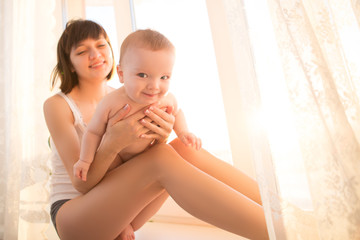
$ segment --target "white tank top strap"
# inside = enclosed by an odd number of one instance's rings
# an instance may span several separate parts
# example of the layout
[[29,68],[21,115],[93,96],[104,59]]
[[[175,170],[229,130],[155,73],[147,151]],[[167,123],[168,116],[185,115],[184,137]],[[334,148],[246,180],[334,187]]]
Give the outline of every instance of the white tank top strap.
[[80,124],[79,125],[85,126],[85,122],[84,124],[82,116],[77,106],[71,97],[67,95],[62,92],[57,93],[57,94],[63,97],[68,104],[73,114],[75,120],[74,121],[74,125]]
[[[51,204],[59,200],[68,199],[72,199],[76,197],[82,195],[73,186],[67,171],[61,159],[52,138],[50,142],[52,152],[50,160],[51,164],[52,173],[50,179],[50,200]],[[58,95],[65,99],[73,114],[74,118],[74,127],[77,133],[80,142],[85,131],[86,127],[82,119],[81,113],[79,109],[71,97],[59,91]]]

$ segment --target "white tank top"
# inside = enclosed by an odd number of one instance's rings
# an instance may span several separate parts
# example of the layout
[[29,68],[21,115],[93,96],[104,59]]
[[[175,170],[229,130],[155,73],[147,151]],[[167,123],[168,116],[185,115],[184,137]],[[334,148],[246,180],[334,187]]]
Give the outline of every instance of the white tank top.
[[[51,204],[59,200],[68,199],[72,199],[82,194],[76,190],[73,186],[69,176],[59,155],[54,143],[52,139],[50,139],[50,144],[52,152],[51,157],[51,168],[52,170],[50,180],[50,200]],[[83,121],[81,113],[75,103],[70,97],[61,92],[56,93],[61,96],[65,99],[71,110],[73,114],[74,118],[74,125],[80,141],[86,128],[86,124]]]

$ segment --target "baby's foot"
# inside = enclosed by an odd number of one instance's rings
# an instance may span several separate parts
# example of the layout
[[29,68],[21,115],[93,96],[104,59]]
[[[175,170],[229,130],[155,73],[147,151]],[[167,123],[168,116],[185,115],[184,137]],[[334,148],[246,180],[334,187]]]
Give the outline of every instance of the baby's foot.
[[130,223],[120,234],[116,239],[119,240],[135,240],[135,236],[134,231]]

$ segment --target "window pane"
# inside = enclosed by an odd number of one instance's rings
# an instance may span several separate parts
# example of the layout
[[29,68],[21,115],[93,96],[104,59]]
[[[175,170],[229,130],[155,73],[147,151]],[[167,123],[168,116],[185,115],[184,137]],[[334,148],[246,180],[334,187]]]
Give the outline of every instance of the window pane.
[[[110,39],[111,44],[113,49],[115,59],[115,63],[118,63],[119,59],[119,48],[117,38],[116,25],[114,12],[114,8],[111,2],[106,1],[102,3],[101,1],[86,1],[86,19],[94,21],[100,24],[104,28]],[[116,73],[113,78],[109,83],[109,85],[115,88],[118,88],[120,84]],[[94,4],[92,6],[91,2]]]
[[232,163],[231,154],[224,109],[214,50],[205,0],[184,0],[180,1],[176,0],[134,0],[134,9],[137,29],[151,28],[162,33],[172,41],[176,48],[176,60],[170,89],[177,98],[180,106],[184,111],[190,130],[202,139],[204,148],[219,156],[222,159]]

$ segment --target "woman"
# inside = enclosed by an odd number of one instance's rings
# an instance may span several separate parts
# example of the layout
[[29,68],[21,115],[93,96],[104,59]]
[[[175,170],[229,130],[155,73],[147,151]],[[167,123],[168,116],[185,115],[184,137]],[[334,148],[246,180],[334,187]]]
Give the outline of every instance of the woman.
[[[114,63],[112,49],[107,35],[103,28],[94,22],[83,20],[69,22],[58,43],[58,63],[54,70],[53,87],[59,78],[61,92],[47,99],[44,105],[44,115],[53,142],[52,147],[54,155],[52,159],[53,167],[51,199],[51,214],[56,229],[61,239],[134,239],[133,232],[140,228],[160,207],[170,194],[179,205],[191,214],[209,223],[239,235],[253,239],[268,239],[264,215],[256,182],[229,165],[217,159],[203,149],[197,151],[186,147],[177,139],[168,145],[163,143],[169,135],[174,124],[174,119],[170,114],[154,106],[152,111],[141,110],[129,116],[130,107],[126,105],[116,114],[110,120],[85,182],[75,177],[72,172],[74,163],[79,159],[81,137],[99,102],[111,90],[105,83],[113,75]],[[136,142],[147,140],[139,137],[145,135],[160,142],[121,165],[117,154],[125,147]],[[145,117],[148,121],[139,121]]]

